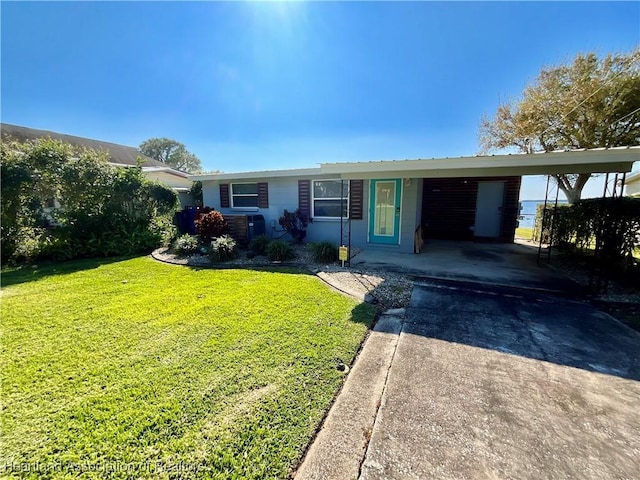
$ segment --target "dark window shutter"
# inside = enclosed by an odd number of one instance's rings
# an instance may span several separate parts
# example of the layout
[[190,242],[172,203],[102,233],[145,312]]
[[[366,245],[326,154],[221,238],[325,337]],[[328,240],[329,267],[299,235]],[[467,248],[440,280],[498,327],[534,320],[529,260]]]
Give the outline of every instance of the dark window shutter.
[[264,183],[257,183],[258,191],[258,208],[269,208],[268,187],[268,183],[264,182]]
[[219,185],[220,193],[220,207],[223,208],[229,208],[230,206],[229,188],[229,184],[221,184]]
[[349,215],[352,220],[363,220],[363,180],[350,180],[350,192]]
[[298,180],[298,208],[300,209],[301,213],[307,216],[307,218],[311,218],[311,180]]

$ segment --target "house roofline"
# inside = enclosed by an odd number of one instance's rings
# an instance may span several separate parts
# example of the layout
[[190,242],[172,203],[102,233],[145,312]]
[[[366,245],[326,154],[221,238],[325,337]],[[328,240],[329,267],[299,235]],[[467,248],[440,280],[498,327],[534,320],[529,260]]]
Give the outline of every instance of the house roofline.
[[143,171],[148,172],[165,172],[172,175],[184,178],[189,178],[190,176],[189,174],[175,169],[170,167],[160,167],[154,166],[152,167],[142,167]]
[[640,146],[586,149],[567,151],[563,150],[528,154],[515,154],[450,157],[360,162],[322,163],[319,168],[209,174],[189,175],[190,180],[236,180],[302,176],[333,175],[339,178],[381,178],[399,174],[409,178],[425,176],[442,177],[477,176],[512,176],[575,173],[590,173],[629,172],[634,162],[640,160]]
[[321,175],[325,172],[322,172],[321,168],[302,168],[300,169],[272,170],[247,172],[227,173],[199,174],[187,176],[193,181],[222,180],[251,179],[282,177]]

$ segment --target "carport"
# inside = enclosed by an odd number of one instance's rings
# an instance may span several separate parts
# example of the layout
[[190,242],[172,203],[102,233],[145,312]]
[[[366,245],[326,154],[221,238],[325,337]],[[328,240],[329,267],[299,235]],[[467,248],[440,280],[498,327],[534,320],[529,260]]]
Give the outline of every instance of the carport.
[[418,255],[372,249],[363,250],[352,258],[352,266],[379,269],[420,277],[426,277],[444,281],[451,280],[466,282],[476,282],[511,288],[521,288],[550,293],[558,293],[571,296],[578,293],[578,286],[558,272],[537,263],[538,248],[532,245],[513,243],[513,244],[441,240],[428,240],[422,252]]
[[[367,162],[321,163],[321,173],[345,180],[362,180],[370,182],[395,181],[401,190],[400,201],[394,205],[399,232],[397,246],[399,251],[408,252],[421,250],[414,243],[414,236],[428,238],[499,241],[509,243],[513,242],[517,223],[520,180],[523,175],[543,175],[588,173],[623,174],[630,172],[634,162],[640,160],[640,146],[518,154]],[[351,219],[344,216],[341,220],[342,244],[350,237]],[[372,188],[371,198],[365,200],[365,205],[377,207]],[[377,247],[369,237],[367,247]],[[373,221],[373,208],[369,223]],[[389,208],[385,203],[381,208]]]

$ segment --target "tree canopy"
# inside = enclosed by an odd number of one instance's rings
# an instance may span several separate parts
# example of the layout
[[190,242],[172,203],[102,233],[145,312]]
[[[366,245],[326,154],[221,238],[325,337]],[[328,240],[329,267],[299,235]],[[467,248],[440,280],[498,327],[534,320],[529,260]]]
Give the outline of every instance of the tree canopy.
[[164,138],[151,138],[141,143],[139,150],[144,154],[154,159],[164,163],[175,169],[189,173],[202,173],[202,165],[200,159],[192,153],[188,151],[184,144],[172,139]]
[[[492,118],[484,117],[480,125],[480,141],[482,153],[506,149],[515,149],[524,153],[569,149],[627,146],[640,144],[640,48],[628,54],[610,54],[600,60],[594,53],[579,54],[571,64],[543,68],[535,81],[523,91],[522,98],[501,104]],[[582,189],[592,174],[560,174],[553,176],[571,204],[580,199]]]

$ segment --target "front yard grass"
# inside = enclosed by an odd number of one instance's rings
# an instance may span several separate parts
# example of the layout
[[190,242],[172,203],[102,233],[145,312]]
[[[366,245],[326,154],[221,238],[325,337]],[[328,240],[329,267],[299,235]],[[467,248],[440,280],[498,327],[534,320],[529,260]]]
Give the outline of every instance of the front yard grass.
[[515,232],[515,236],[516,238],[520,238],[528,240],[533,240],[533,228],[531,227],[518,227]]
[[1,427],[0,461],[9,477],[27,468],[39,470],[25,476],[39,478],[117,478],[286,478],[300,457],[343,380],[336,366],[337,361],[351,362],[374,316],[373,309],[333,292],[314,277],[300,273],[247,270],[203,270],[161,264],[145,257],[114,262],[84,261],[43,268],[5,272],[2,278]]

